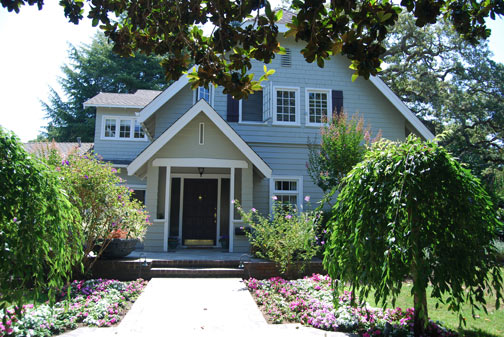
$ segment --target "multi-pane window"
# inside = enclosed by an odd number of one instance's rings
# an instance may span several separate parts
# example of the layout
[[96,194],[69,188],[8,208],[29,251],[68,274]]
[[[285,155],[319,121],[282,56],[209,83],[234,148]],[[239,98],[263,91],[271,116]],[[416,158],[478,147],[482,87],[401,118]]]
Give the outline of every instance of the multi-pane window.
[[105,119],[105,128],[104,137],[111,138],[115,138],[116,136],[116,119]]
[[130,138],[131,134],[131,125],[132,121],[130,120],[120,120],[120,124],[119,135],[120,138]]
[[103,119],[102,139],[112,139],[135,140],[145,140],[146,136],[141,126],[136,118],[132,117],[112,117],[108,116]]
[[198,101],[201,99],[203,99],[210,104],[210,90],[209,88],[199,87],[197,93],[197,97],[196,101]]
[[280,89],[276,89],[276,122],[293,123],[297,123],[296,116],[296,98],[297,90]]
[[276,201],[281,203],[285,205],[290,205],[297,209],[299,204],[300,186],[300,178],[291,178],[273,179],[273,195],[276,199]]
[[134,138],[137,139],[141,139],[145,138],[145,134],[138,120],[135,120],[134,123]]
[[328,92],[316,91],[307,91],[308,99],[308,124],[319,124],[324,122],[328,119],[329,101]]

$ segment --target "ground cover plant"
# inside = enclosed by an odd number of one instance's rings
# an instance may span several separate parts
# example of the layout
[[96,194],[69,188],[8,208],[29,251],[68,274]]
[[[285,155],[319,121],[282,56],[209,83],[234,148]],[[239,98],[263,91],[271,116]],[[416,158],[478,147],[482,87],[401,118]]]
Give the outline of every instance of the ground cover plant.
[[130,304],[135,301],[148,282],[141,279],[129,282],[122,282],[115,280],[94,279],[83,281],[73,281],[69,287],[65,287],[58,295],[58,300],[52,305],[48,302],[39,305],[27,304],[20,307],[11,307],[4,313],[0,313],[0,336],[50,336],[71,329],[75,329],[80,325],[101,327],[110,326],[118,322]]
[[[398,299],[398,303],[405,306],[387,309],[375,308],[371,298],[368,305],[364,307],[356,307],[351,305],[351,292],[347,290],[341,293],[336,304],[333,300],[333,290],[330,277],[315,274],[310,277],[290,281],[277,277],[266,280],[259,280],[252,278],[245,281],[246,285],[264,314],[271,323],[296,322],[324,330],[335,331],[355,332],[365,337],[376,336],[413,336],[414,309],[408,307],[411,303],[411,284],[403,289]],[[450,324],[445,324],[437,321],[429,320],[424,336],[460,336],[455,330],[458,325],[458,317],[445,308],[431,312],[434,319],[441,318]],[[493,315],[503,315],[502,311],[494,310],[487,316],[481,312],[480,320],[468,318],[469,324],[478,332],[473,332],[460,330],[463,336],[497,336],[502,333],[487,324],[485,317],[488,317],[497,323],[500,316],[489,316]]]

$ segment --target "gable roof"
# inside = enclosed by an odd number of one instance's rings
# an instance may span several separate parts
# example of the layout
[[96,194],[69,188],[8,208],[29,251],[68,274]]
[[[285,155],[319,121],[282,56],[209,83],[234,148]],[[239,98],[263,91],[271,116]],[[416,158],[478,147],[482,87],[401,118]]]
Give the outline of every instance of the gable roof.
[[261,173],[267,178],[271,177],[272,170],[268,165],[236,132],[205,100],[201,99],[186,112],[166,130],[152,143],[139,154],[127,167],[128,175],[133,175],[154,155],[165,145],[172,139],[188,124],[200,113],[204,113],[217,127]]
[[134,108],[142,109],[147,105],[160,94],[162,93],[162,91],[154,90],[150,90],[138,89],[134,94],[114,93],[105,93],[101,92],[97,95],[93,97],[88,100],[83,104],[84,108],[91,107],[111,107]]

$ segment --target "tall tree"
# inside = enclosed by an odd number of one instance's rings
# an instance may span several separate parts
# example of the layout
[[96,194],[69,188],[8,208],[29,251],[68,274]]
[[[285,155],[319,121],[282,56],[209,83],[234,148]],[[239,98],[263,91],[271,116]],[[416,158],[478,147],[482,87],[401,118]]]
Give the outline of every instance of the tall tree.
[[155,56],[147,56],[143,54],[136,54],[131,57],[122,57],[113,52],[113,48],[104,35],[99,33],[94,38],[90,45],[85,45],[77,47],[70,45],[69,54],[70,63],[63,65],[62,70],[65,75],[58,80],[68,100],[64,100],[52,87],[50,91],[50,96],[48,102],[42,102],[43,107],[47,114],[48,122],[46,137],[58,141],[65,141],[74,142],[78,136],[84,141],[93,141],[94,137],[95,117],[95,108],[83,108],[83,102],[101,92],[132,93],[139,89],[146,89],[161,90],[166,87],[166,81],[160,63],[160,58]]
[[482,40],[478,46],[472,45],[463,39],[449,24],[442,22],[426,27],[418,28],[412,15],[401,15],[390,37],[386,42],[383,58],[387,65],[381,76],[391,88],[417,115],[435,128],[436,132],[450,131],[441,143],[463,162],[468,164],[472,171],[483,180],[488,191],[500,207],[504,208],[502,185],[498,177],[503,175],[504,157],[504,65],[491,60],[491,53],[487,44]]
[[[163,56],[163,67],[168,79],[177,80],[193,63],[200,66],[191,76],[193,86],[214,84],[223,86],[226,92],[238,98],[245,97],[255,90],[260,90],[260,83],[249,74],[252,58],[268,64],[280,50],[278,21],[282,18],[282,11],[272,11],[269,0],[244,0],[240,1],[198,0],[182,1],[176,0],[156,1],[108,0],[61,0],[65,15],[70,21],[77,24],[83,17],[85,3],[91,8],[88,14],[94,26],[98,25],[114,43],[114,50],[123,55],[130,55],[134,50]],[[398,15],[402,10],[411,13],[415,16],[415,24],[420,27],[435,23],[442,18],[447,19],[466,40],[474,42],[481,38],[487,38],[490,32],[485,25],[485,18],[504,14],[504,0],[403,0],[398,4],[389,0],[331,0],[326,8],[324,0],[293,0],[291,8],[296,11],[287,33],[305,45],[301,52],[307,62],[316,62],[321,68],[326,60],[335,54],[342,54],[350,59],[356,76],[368,77],[379,72],[381,61],[380,56],[384,51],[382,43],[398,20]],[[45,0],[1,0],[2,6],[10,11],[19,12],[21,6],[25,4],[43,6]],[[213,24],[214,30],[207,37],[199,26],[207,23]],[[251,24],[246,25],[240,24],[246,21]]]

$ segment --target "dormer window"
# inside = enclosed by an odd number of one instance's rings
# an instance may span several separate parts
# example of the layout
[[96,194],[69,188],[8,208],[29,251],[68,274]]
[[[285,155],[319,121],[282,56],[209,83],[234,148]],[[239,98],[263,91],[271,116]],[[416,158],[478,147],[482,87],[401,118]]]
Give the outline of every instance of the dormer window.
[[136,117],[118,116],[103,116],[101,138],[111,140],[136,140],[138,141],[147,139],[146,135]]

